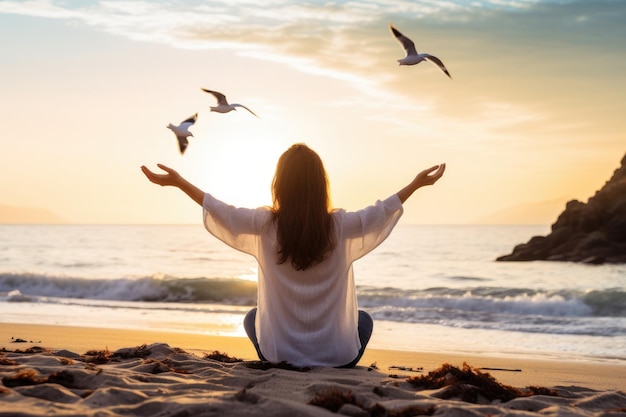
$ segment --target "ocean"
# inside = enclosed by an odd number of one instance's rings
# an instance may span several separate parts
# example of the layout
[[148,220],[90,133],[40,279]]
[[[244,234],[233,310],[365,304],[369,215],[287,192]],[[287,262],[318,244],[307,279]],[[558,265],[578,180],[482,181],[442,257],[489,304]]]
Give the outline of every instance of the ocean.
[[[626,265],[591,265],[549,262],[495,262],[496,257],[510,252],[514,246],[534,236],[547,234],[550,226],[518,225],[465,225],[457,226],[400,224],[382,245],[354,265],[359,305],[373,316],[375,325],[370,347],[416,351],[448,352],[626,363]],[[199,225],[0,225],[0,323],[25,323],[155,330],[245,337],[241,319],[256,301],[256,263],[252,257],[235,251],[214,238]]]

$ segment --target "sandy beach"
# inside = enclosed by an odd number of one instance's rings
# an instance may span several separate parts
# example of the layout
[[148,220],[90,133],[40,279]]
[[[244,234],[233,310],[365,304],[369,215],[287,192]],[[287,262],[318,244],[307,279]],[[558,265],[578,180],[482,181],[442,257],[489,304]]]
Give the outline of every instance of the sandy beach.
[[336,414],[356,416],[401,416],[422,415],[467,416],[489,415],[608,416],[626,415],[626,366],[610,362],[604,363],[579,361],[541,360],[527,358],[491,357],[370,349],[355,369],[314,368],[294,369],[288,366],[275,366],[258,361],[250,344],[245,338],[111,329],[13,324],[0,324],[0,378],[0,416],[39,416],[43,415],[94,416],[323,416]]

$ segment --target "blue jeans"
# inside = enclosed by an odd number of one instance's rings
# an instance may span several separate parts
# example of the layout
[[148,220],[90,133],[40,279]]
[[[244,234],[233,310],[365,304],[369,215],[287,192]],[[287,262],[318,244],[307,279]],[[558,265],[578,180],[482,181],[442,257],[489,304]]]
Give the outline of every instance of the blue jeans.
[[[341,368],[350,368],[355,366],[361,358],[370,339],[373,329],[373,320],[369,314],[362,310],[358,310],[358,333],[361,346],[356,358],[348,364],[338,367]],[[263,355],[260,349],[256,334],[255,323],[257,308],[255,307],[247,313],[244,319],[244,328],[255,349],[260,360],[264,361],[268,360]]]

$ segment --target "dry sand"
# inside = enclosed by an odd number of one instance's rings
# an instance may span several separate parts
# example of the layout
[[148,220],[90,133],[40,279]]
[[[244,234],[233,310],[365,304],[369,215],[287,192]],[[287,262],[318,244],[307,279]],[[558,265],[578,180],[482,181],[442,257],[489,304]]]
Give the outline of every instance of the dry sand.
[[[626,416],[626,366],[616,363],[598,363],[504,357],[492,357],[369,349],[355,369],[313,368],[304,371],[271,367],[256,360],[253,348],[245,338],[127,330],[15,324],[0,324],[0,347],[6,350],[0,357],[0,416],[174,416],[178,417],[217,416],[324,416],[336,414],[359,416],[405,416],[425,414],[448,416],[508,415],[523,416]],[[415,387],[408,379],[427,375],[447,363],[462,370],[464,362],[471,366],[470,375],[488,374],[498,382],[518,389],[515,394],[533,395],[510,399],[488,398],[490,394],[470,387],[475,382],[460,384],[449,372],[440,388]],[[229,363],[205,357],[216,350],[244,361]],[[528,392],[524,388],[530,386],[550,388],[556,396]],[[26,343],[12,343],[12,338],[24,339]],[[320,405],[309,404],[317,398]]]

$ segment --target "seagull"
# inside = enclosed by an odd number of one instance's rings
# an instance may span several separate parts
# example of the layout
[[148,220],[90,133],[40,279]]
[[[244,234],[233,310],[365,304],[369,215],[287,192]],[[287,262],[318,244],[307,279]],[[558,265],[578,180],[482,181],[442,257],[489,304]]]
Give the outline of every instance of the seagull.
[[213,95],[218,101],[218,105],[214,107],[210,107],[210,110],[221,113],[227,113],[233,110],[236,110],[237,107],[241,107],[247,110],[252,114],[257,117],[258,117],[254,112],[245,106],[237,103],[229,104],[224,94],[219,92],[206,89],[202,88],[202,90]]
[[177,126],[170,124],[166,127],[173,131],[177,138],[179,146],[180,152],[183,155],[188,145],[188,138],[189,136],[193,137],[193,135],[188,129],[196,122],[198,114],[197,113],[182,122]]
[[415,65],[425,60],[430,61],[438,66],[448,77],[452,78],[450,74],[440,59],[432,55],[425,53],[420,54],[417,52],[413,41],[400,32],[390,23],[389,27],[395,37],[402,45],[407,55],[403,58],[396,61],[401,65]]

